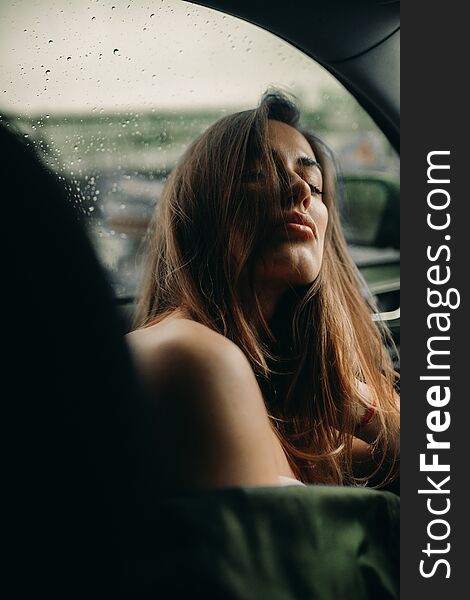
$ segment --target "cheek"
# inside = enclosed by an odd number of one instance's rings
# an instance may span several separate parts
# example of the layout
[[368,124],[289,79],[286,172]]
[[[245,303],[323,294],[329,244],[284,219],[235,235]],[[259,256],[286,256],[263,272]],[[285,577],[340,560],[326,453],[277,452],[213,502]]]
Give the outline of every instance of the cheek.
[[325,204],[319,202],[315,207],[310,209],[310,214],[314,220],[317,226],[319,235],[322,245],[324,241],[326,233],[328,222],[328,210]]
[[328,211],[325,205],[324,209],[323,220],[324,220],[323,229],[323,241],[325,237],[326,236],[326,232],[328,224]]

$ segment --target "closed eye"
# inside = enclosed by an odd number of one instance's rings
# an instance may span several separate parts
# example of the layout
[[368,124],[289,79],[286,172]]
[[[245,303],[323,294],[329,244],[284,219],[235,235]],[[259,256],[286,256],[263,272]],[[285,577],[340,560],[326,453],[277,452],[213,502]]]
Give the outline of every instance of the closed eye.
[[323,193],[315,184],[309,183],[308,183],[312,195],[318,195],[322,196],[323,194]]

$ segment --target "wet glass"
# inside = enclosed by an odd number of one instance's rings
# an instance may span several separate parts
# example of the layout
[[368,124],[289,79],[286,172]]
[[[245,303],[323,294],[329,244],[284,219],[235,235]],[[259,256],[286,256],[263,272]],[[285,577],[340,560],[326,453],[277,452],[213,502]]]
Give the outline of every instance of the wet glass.
[[388,141],[355,99],[322,67],[294,47],[256,26],[209,9],[174,0],[151,3],[137,1],[116,3],[86,0],[3,3],[0,7],[0,43],[4,59],[0,67],[0,118],[16,127],[70,189],[117,295],[122,300],[133,297],[140,278],[139,246],[168,174],[189,143],[221,115],[255,106],[264,90],[272,85],[295,94],[303,112],[305,124],[336,150],[344,177],[345,198],[341,200],[344,224],[353,256],[378,299],[385,298],[380,290],[392,290],[384,305],[387,310],[399,301],[399,248],[396,241],[380,241],[377,237],[388,206],[398,202],[391,189],[398,190],[399,160]]

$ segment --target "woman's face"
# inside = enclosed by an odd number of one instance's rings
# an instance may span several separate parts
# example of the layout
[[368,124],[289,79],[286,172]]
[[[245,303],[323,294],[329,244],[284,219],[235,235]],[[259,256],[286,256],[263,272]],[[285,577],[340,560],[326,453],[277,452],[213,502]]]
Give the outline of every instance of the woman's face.
[[[323,180],[320,166],[310,145],[304,136],[294,128],[282,122],[269,120],[268,125],[268,135],[270,144],[276,163],[282,165],[288,184],[283,192],[282,203],[282,221],[273,226],[262,245],[259,256],[255,264],[255,286],[260,291],[274,290],[281,292],[292,286],[311,284],[318,276],[322,263],[325,234],[328,220],[328,210],[322,199]],[[257,191],[262,196],[263,180],[249,183],[250,186],[258,186]]]

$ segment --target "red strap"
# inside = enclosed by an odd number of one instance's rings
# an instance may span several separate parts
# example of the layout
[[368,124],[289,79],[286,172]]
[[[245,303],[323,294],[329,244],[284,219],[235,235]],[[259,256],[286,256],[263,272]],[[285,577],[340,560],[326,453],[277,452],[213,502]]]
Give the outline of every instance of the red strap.
[[376,403],[374,398],[373,404],[367,409],[361,420],[361,426],[365,426],[371,422],[376,413]]

